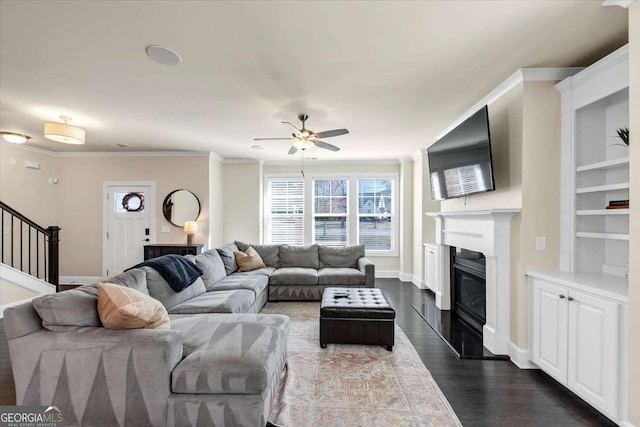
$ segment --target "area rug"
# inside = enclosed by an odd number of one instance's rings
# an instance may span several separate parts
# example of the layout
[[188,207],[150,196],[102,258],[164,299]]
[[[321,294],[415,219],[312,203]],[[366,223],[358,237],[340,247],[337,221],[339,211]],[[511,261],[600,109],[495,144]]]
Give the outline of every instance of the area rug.
[[272,408],[270,421],[286,427],[312,426],[461,426],[460,422],[407,337],[396,324],[395,329],[395,345],[391,353],[381,346],[349,345],[329,344],[324,350],[319,347],[319,303],[309,302],[268,303],[261,313],[285,314],[291,318],[291,331],[288,343],[288,370],[281,383]]

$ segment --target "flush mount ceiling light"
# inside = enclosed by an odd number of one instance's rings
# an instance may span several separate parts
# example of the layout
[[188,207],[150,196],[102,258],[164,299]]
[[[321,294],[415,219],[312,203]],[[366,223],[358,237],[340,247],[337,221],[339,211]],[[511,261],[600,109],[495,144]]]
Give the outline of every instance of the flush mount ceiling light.
[[85,143],[85,132],[83,129],[69,125],[68,122],[72,120],[70,116],[61,115],[60,117],[64,123],[59,123],[53,122],[45,123],[44,130],[44,136],[49,139],[55,141],[69,144],[80,145]]
[[30,136],[25,135],[23,134],[11,132],[0,131],[0,136],[6,141],[10,143],[19,144],[25,143],[26,141],[30,139]]
[[181,56],[176,52],[168,48],[161,46],[155,45],[151,45],[146,48],[146,52],[149,57],[156,62],[161,64],[174,66],[179,65],[182,61]]

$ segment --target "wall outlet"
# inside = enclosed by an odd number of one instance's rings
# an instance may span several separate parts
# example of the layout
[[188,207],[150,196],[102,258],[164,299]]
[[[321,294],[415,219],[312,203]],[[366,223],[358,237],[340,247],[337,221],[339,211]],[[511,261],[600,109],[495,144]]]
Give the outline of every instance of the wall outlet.
[[547,250],[546,249],[546,237],[544,236],[537,236],[536,239],[536,250],[541,251]]
[[161,228],[161,232],[164,233],[170,233],[171,231],[171,227],[169,226],[162,226]]

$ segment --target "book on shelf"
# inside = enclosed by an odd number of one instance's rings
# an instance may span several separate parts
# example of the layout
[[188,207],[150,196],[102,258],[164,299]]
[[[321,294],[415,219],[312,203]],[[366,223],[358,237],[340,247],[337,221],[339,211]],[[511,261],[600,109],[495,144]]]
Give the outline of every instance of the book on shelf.
[[609,201],[608,205],[611,206],[627,206],[628,208],[629,202],[628,198],[627,200],[615,200]]
[[607,210],[624,209],[629,209],[629,205],[617,205],[615,206],[607,206],[606,208]]

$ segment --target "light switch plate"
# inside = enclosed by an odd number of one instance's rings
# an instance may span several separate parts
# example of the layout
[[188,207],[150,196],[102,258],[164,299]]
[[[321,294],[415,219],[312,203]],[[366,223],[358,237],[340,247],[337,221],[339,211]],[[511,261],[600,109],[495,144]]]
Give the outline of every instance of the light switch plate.
[[170,226],[162,226],[161,228],[161,232],[164,233],[170,233],[171,231],[171,230]]
[[536,239],[536,250],[541,251],[547,250],[546,249],[546,237],[544,236],[537,236]]

